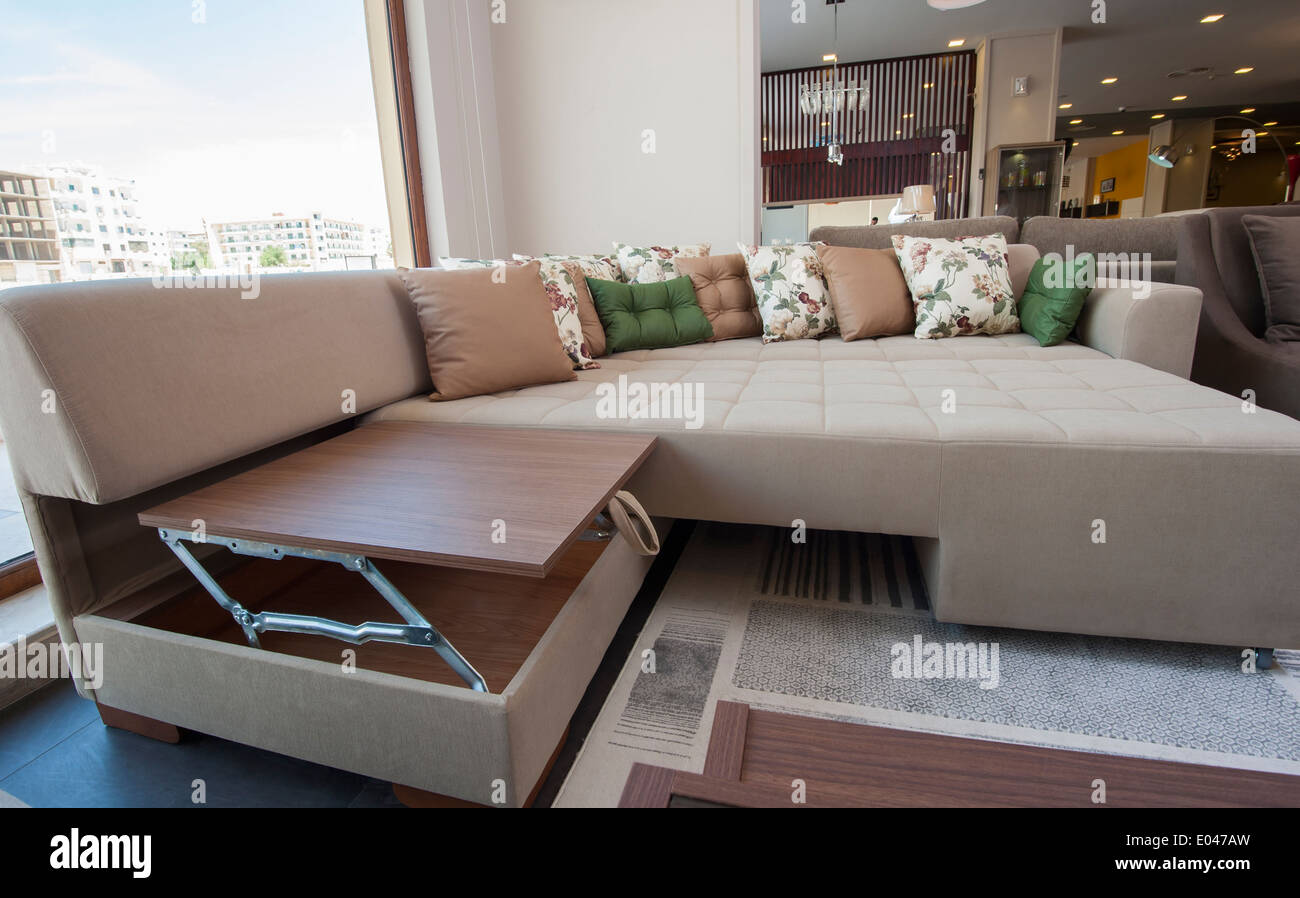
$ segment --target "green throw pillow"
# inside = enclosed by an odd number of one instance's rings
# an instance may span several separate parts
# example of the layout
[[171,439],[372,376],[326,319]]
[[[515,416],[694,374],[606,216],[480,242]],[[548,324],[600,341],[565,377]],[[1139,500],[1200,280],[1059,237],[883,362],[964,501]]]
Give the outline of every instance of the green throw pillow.
[[1095,263],[1090,253],[1082,253],[1068,262],[1055,253],[1037,260],[1030,273],[1025,291],[1018,301],[1018,312],[1022,331],[1035,337],[1042,346],[1052,346],[1063,342],[1072,331],[1095,281]]
[[713,336],[713,329],[700,307],[690,277],[680,277],[656,283],[632,284],[590,278],[586,280],[606,335],[608,352],[663,348],[700,342]]

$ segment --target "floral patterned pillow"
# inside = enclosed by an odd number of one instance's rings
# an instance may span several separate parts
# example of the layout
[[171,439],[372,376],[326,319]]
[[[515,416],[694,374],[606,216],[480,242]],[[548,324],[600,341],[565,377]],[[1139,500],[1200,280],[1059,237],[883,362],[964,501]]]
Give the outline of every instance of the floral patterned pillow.
[[679,246],[659,246],[637,247],[615,242],[614,247],[617,261],[622,273],[622,280],[628,283],[652,283],[665,281],[680,276],[672,260],[677,257],[701,257],[709,255],[711,247],[709,243]]
[[984,236],[947,239],[893,235],[892,242],[913,300],[916,317],[915,338],[929,339],[976,334],[999,334],[1020,332],[1020,323],[1009,272],[1006,240],[1002,233]]
[[806,243],[766,246],[737,244],[744,258],[763,325],[763,343],[816,337],[835,332],[838,326],[823,271],[816,249],[822,243]]
[[[556,326],[565,351],[576,369],[599,368],[583,336],[579,312],[578,293],[572,275],[559,260],[543,258],[539,260],[539,274],[550,303]],[[439,259],[439,264],[446,269],[473,268],[492,268],[502,265],[516,266],[526,264],[524,260],[466,259],[445,257]]]
[[549,253],[539,257],[516,253],[511,257],[517,261],[526,262],[538,259],[542,261],[569,262],[577,263],[582,269],[585,276],[605,280],[622,281],[622,271],[616,258],[612,256],[593,254],[579,255],[553,254]]

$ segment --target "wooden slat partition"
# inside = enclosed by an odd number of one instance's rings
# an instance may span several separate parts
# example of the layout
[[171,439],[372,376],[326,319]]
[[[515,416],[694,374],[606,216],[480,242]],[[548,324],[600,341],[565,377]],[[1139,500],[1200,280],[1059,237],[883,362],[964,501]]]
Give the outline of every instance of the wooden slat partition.
[[[909,185],[927,183],[935,185],[936,218],[957,218],[967,215],[975,70],[975,51],[958,52],[842,64],[838,71],[838,84],[856,83],[870,93],[862,108],[808,115],[798,107],[802,87],[828,84],[833,69],[823,66],[769,73],[762,75],[761,130],[764,203],[780,203],[894,194]],[[842,146],[845,158],[842,167],[826,162],[826,148],[833,130]],[[943,153],[944,131],[950,128],[955,136],[954,152]]]

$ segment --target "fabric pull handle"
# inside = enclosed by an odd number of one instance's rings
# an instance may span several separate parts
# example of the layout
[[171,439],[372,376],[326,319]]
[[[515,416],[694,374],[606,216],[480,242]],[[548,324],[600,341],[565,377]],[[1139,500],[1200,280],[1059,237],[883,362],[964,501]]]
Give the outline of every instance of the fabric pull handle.
[[619,532],[629,543],[638,554],[649,556],[657,555],[660,550],[660,542],[652,520],[637,499],[629,491],[619,491],[609,503],[608,512]]

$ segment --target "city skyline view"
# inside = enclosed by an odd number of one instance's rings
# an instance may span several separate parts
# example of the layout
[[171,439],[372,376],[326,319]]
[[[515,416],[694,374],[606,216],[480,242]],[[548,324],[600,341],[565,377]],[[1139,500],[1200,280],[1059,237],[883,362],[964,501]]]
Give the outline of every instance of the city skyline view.
[[[0,169],[30,171],[52,166],[88,166],[110,177],[134,180],[139,208],[151,225],[162,230],[199,231],[207,223],[321,211],[373,227],[388,227],[366,37],[360,5],[343,0],[313,4],[307,16],[301,4],[275,0],[265,3],[173,0],[134,6],[130,12],[80,0],[31,8],[5,0],[0,5],[7,26],[0,33]],[[148,46],[148,64],[135,51]]]

